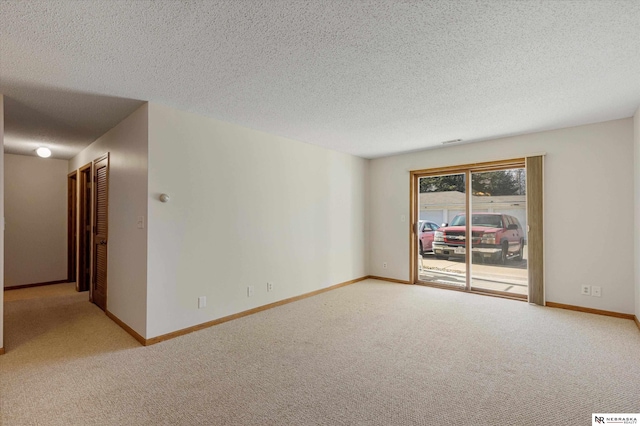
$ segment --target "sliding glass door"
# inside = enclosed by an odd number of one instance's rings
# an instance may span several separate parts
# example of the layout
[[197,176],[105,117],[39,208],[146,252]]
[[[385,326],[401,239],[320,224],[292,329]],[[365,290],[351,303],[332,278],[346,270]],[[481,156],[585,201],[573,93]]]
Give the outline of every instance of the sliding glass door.
[[412,215],[415,225],[412,235],[412,253],[416,261],[412,263],[414,282],[478,292],[494,293],[517,298],[528,298],[528,269],[527,176],[524,158],[509,161],[486,163],[442,169],[412,172]]
[[526,173],[524,167],[486,172],[471,173],[472,198],[471,196],[472,225],[471,288],[477,290],[496,292],[522,297],[527,296],[527,279],[526,216]]
[[[418,281],[428,282],[439,285],[456,287],[466,289],[467,285],[466,258],[465,242],[466,238],[466,229],[464,225],[460,226],[457,222],[464,219],[466,212],[466,173],[418,177],[418,205],[419,203],[417,240],[418,248]],[[452,224],[446,237],[441,231],[443,224]]]

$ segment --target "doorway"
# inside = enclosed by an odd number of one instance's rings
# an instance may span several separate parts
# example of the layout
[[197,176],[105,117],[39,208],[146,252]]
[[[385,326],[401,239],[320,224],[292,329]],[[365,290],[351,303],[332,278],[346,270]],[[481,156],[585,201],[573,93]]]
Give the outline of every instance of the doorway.
[[[530,293],[529,285],[531,273],[529,269],[527,169],[524,158],[512,160],[411,172],[412,202],[411,210],[413,226],[411,235],[412,269],[412,282],[472,292],[489,293],[512,298],[526,299]],[[542,287],[542,280],[536,280],[536,287]],[[541,222],[535,231],[541,234]],[[542,174],[536,174],[535,178],[541,180]]]
[[92,176],[91,169],[92,163],[89,163],[79,169],[79,212],[78,233],[79,237],[78,242],[78,272],[76,289],[81,292],[90,290],[91,268],[91,243],[92,239],[91,216],[91,188]]
[[76,278],[77,258],[77,176],[77,172],[75,171],[68,175],[67,195],[68,201],[68,217],[67,224],[68,236],[67,249],[68,247],[67,260],[68,265],[67,274],[67,282],[75,282]]
[[93,162],[94,211],[93,216],[93,244],[92,277],[91,295],[93,303],[106,312],[107,306],[107,263],[108,241],[108,191],[109,169],[109,155],[106,154]]

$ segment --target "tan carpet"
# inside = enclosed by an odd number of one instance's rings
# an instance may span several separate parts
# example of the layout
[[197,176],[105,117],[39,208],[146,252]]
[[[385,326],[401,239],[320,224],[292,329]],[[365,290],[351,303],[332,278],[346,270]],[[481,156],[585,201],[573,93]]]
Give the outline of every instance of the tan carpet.
[[[49,285],[17,289],[10,289],[4,292],[4,301],[8,302],[16,300],[20,300],[36,298],[46,298],[60,296],[67,296],[75,294],[75,283],[63,283],[61,284]],[[85,299],[88,299],[88,291],[82,294],[84,294]]]
[[593,412],[640,413],[640,333],[632,321],[529,305],[525,303],[418,286],[399,285],[369,280],[148,347],[142,347],[87,300],[86,293],[6,302],[5,343],[8,353],[0,358],[0,404],[2,425],[331,425],[588,425]]

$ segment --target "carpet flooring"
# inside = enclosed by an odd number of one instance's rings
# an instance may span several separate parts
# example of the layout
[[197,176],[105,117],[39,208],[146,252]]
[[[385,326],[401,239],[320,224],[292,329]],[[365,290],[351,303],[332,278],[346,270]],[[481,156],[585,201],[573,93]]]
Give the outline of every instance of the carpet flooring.
[[41,297],[19,297],[5,302],[5,355],[0,356],[0,422],[4,425],[565,425],[590,425],[592,412],[640,413],[640,333],[633,321],[531,305],[522,302],[418,286],[410,286],[368,280],[144,348],[87,300],[87,294],[64,290]]

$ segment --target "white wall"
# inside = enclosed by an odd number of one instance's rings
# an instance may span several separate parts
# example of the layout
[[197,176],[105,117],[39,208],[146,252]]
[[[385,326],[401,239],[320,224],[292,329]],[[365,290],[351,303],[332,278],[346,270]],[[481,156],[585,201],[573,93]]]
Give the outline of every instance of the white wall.
[[[153,337],[290,297],[320,289],[366,275],[366,192],[368,160],[293,141],[151,103],[149,110],[149,184],[148,295],[147,337]],[[205,309],[197,309],[197,296],[207,296],[208,303]],[[170,194],[171,202],[164,204],[157,200],[160,193]],[[253,298],[246,297],[248,285],[256,286]],[[274,291],[266,293],[267,281],[274,283]]]
[[67,265],[67,187],[68,160],[45,159],[34,156],[26,156],[5,154],[4,161],[5,201],[5,264],[4,287],[10,287],[20,285],[66,280],[68,276]]
[[[4,288],[4,218],[4,99],[2,94],[0,94],[0,231],[0,289]],[[4,302],[4,291],[0,291],[0,349],[4,348],[3,339],[3,320],[4,316],[3,312]]]
[[[371,160],[370,171],[371,180],[370,229],[370,274],[403,280],[409,280],[409,225],[400,221],[401,215],[409,216],[409,171],[413,170],[519,157],[534,153],[546,152],[545,163],[545,242],[546,300],[561,303],[626,313],[634,313],[633,235],[624,231],[634,219],[633,182],[633,121],[629,118],[615,121],[431,150]],[[581,284],[602,286],[602,297],[581,296],[580,289]],[[382,269],[382,262],[388,262],[388,269]]]
[[145,104],[69,161],[69,172],[77,169],[106,153],[110,153],[109,174],[108,283],[107,296],[107,309],[145,338],[146,331],[147,251],[147,229],[137,229],[137,217],[147,215],[147,195],[148,113],[148,105]]
[[635,254],[634,258],[635,272],[635,316],[640,319],[640,106],[634,116],[634,172],[635,170],[634,178],[635,184],[634,188],[635,198],[635,239]]

